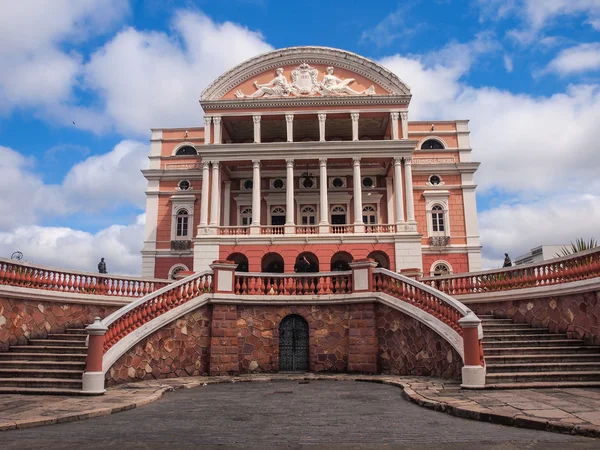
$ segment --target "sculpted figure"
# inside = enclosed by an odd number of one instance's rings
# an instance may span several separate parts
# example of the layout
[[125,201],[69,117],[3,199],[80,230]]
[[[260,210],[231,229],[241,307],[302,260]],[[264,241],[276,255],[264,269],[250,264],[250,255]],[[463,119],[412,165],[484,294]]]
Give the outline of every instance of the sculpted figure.
[[504,258],[503,268],[510,267],[512,266],[512,263],[510,258],[508,254],[506,252],[505,254],[505,260]]
[[101,258],[101,260],[98,264],[98,270],[100,274],[107,274],[107,270],[106,265],[104,258]]
[[276,70],[276,77],[268,83],[264,84],[259,84],[255,80],[254,85],[257,91],[249,95],[245,95],[239,90],[235,92],[235,96],[239,98],[247,97],[250,98],[255,98],[265,96],[289,96],[291,92],[291,87],[287,79],[283,73],[284,71],[281,67]]
[[373,85],[363,92],[356,91],[348,86],[356,80],[350,78],[343,80],[334,75],[333,76],[334,68],[332,67],[328,67],[321,83],[322,89],[322,95],[342,95],[340,94],[359,95],[364,94],[371,95],[375,94]]

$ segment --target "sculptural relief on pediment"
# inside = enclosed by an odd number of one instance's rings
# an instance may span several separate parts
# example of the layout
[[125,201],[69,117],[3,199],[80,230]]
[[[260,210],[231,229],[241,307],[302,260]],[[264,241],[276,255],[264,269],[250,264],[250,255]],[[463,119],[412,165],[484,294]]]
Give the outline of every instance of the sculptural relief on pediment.
[[333,67],[327,67],[326,72],[319,81],[319,70],[305,63],[303,63],[291,71],[291,83],[285,75],[283,68],[277,68],[275,72],[275,77],[267,83],[260,84],[255,80],[253,84],[255,91],[248,94],[239,89],[234,92],[235,98],[264,98],[285,97],[328,96],[363,95],[376,95],[375,88],[372,84],[369,88],[360,91],[352,89],[351,85],[355,82],[355,78],[349,78],[343,79],[335,76]]

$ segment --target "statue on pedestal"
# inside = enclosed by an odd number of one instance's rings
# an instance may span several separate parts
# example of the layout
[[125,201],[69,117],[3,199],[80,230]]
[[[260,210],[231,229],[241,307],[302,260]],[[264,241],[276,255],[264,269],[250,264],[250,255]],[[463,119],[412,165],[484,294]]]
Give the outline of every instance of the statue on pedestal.
[[505,260],[504,258],[503,268],[510,267],[512,266],[512,263],[510,258],[508,254],[506,252],[505,254]]
[[98,264],[98,272],[101,274],[107,274],[107,270],[106,265],[104,258],[101,258],[100,262]]

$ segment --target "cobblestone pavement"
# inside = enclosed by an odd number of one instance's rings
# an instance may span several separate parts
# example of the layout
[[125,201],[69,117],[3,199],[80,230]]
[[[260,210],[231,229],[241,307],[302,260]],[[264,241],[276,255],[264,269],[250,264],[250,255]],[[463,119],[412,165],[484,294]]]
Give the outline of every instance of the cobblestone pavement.
[[284,380],[267,383],[243,383],[211,384],[192,389],[180,389],[145,407],[85,421],[31,429],[9,431],[0,435],[3,450],[53,448],[59,449],[164,448],[194,448],[220,445],[262,448],[293,447],[314,444],[327,447],[348,446],[355,448],[372,448],[376,445],[393,445],[397,448],[426,449],[442,448],[463,450],[467,445],[479,449],[599,449],[600,441],[589,438],[510,427],[462,419],[417,406],[405,400],[401,389],[388,385],[347,381],[299,381]]

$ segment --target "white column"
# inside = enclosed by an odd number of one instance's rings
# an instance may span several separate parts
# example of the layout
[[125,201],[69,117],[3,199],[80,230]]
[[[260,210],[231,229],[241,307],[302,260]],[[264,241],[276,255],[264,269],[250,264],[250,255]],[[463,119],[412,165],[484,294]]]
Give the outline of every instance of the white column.
[[353,185],[354,207],[354,223],[355,233],[364,232],[364,223],[362,219],[362,184],[360,162],[360,158],[353,158]]
[[386,204],[387,208],[387,223],[390,224],[395,223],[394,210],[393,181],[393,177],[386,177],[386,188],[387,200]]
[[400,113],[401,119],[402,135],[402,139],[408,139],[408,112],[402,112]]
[[395,200],[396,220],[396,224],[400,224],[404,223],[404,212],[403,203],[401,162],[401,158],[397,157],[399,158],[394,158],[394,194]]
[[326,120],[326,114],[324,113],[320,113],[322,114],[318,114],[319,128],[320,141],[325,141],[326,134],[325,130],[326,130],[325,126]]
[[212,161],[212,178],[211,199],[211,203],[210,226],[219,226],[219,203],[220,191],[219,168],[219,161]]
[[327,160],[328,159],[324,158],[319,159],[320,169],[320,224],[320,233],[329,233],[329,209],[328,205],[327,184]]
[[412,173],[412,159],[413,158],[409,157],[404,159],[405,163],[404,165],[405,169],[405,181],[406,199],[406,203],[407,221],[415,223],[414,206],[413,188]]
[[285,234],[295,234],[294,208],[294,159],[287,159],[286,162],[286,215]]
[[223,217],[223,226],[230,226],[230,221],[231,199],[231,181],[224,181],[224,191],[223,206],[224,210]]
[[253,176],[252,199],[252,213],[251,234],[260,234],[261,203],[261,185],[260,164],[260,160],[253,160]]
[[222,123],[221,125],[222,120],[221,117],[215,117],[213,118],[214,130],[214,144],[221,144],[222,142],[221,132],[222,130]]
[[200,226],[206,227],[208,224],[208,218],[209,196],[209,161],[202,161],[202,184],[201,201],[201,205]]
[[253,118],[254,130],[254,143],[260,143],[261,141],[261,116],[259,115],[253,115],[252,118]]
[[286,124],[287,138],[287,142],[293,142],[293,125],[294,115],[292,114],[286,114],[285,116]]
[[352,140],[354,141],[358,141],[359,139],[359,113],[351,113],[352,127]]
[[205,116],[204,119],[204,145],[211,144],[211,126],[212,118],[210,117]]
[[391,114],[390,112],[391,128],[391,136],[392,140],[397,140],[399,139],[398,130],[398,125],[399,113],[397,112],[392,112]]

